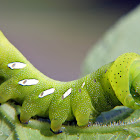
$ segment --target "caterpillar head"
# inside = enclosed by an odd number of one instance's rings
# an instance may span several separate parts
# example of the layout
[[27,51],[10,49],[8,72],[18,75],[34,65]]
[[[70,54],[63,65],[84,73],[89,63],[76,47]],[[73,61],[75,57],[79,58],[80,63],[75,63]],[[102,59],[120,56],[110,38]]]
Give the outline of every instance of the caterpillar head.
[[140,55],[139,55],[135,53],[126,53],[117,58],[111,67],[109,73],[109,79],[113,89],[117,97],[123,105],[124,105],[131,108],[136,109],[140,109]]

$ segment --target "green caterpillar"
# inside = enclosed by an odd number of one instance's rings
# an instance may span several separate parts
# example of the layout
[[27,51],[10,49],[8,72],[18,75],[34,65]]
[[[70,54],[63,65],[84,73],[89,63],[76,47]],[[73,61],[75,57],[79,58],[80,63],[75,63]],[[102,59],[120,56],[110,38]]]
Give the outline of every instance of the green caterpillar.
[[90,120],[94,121],[95,119],[101,112],[110,110],[111,109],[118,105],[123,105],[135,109],[140,109],[140,55],[133,53],[125,53],[118,57],[115,61],[108,64],[100,68],[96,71],[80,79],[68,82],[64,82],[56,81],[44,75],[40,72],[28,61],[26,59],[5,37],[1,31],[0,34],[0,103],[4,103],[10,99],[12,99],[22,104],[22,107],[20,117],[20,121],[24,123],[29,121],[30,118],[37,115],[38,116],[49,117],[51,124],[51,130],[55,133],[61,133],[61,125],[66,121],[70,121],[76,119],[78,126],[87,126],[89,121]]

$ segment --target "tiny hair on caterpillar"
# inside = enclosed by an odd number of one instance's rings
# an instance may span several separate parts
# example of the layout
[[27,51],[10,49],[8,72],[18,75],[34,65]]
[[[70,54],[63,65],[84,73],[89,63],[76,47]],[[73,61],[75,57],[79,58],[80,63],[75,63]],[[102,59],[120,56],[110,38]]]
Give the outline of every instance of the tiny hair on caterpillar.
[[103,66],[96,71],[80,79],[68,82],[63,82],[54,80],[46,76],[39,71],[8,41],[0,30],[0,102],[1,104],[11,99],[21,104],[22,105],[21,109],[20,120],[23,124],[29,121],[31,117],[36,116],[45,117],[50,119],[51,123],[51,130],[55,133],[62,133],[61,128],[62,124],[66,121],[71,121],[75,119],[78,126],[87,126],[89,121],[94,121],[101,112],[111,110],[116,106],[123,105],[133,109],[140,109],[140,55],[132,52],[123,54],[114,61],[110,63]]

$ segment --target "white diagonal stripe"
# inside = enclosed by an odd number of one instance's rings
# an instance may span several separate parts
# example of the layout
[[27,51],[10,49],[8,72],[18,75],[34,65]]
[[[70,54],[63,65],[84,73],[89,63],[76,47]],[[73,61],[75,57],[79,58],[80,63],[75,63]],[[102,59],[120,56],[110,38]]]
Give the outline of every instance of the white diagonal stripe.
[[36,85],[39,81],[36,79],[25,79],[20,81],[17,83],[23,86],[27,86]]
[[27,64],[20,62],[11,62],[13,63],[9,63],[7,66],[12,69],[21,69],[27,66],[25,65]]
[[41,98],[51,94],[54,93],[55,89],[53,88],[43,91],[40,95],[39,93],[39,98]]
[[71,94],[72,88],[68,89],[62,96],[62,99],[66,98],[67,96]]
[[84,81],[81,87],[83,88],[85,86],[85,82]]

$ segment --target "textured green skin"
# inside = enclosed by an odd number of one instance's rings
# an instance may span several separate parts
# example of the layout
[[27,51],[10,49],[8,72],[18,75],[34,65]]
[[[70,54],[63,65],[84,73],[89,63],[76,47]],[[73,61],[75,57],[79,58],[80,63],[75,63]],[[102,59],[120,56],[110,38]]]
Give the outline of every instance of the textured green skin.
[[[28,61],[26,59],[5,37],[0,31],[0,84],[0,103],[3,103],[10,99],[13,99],[18,102],[22,104],[22,107],[20,117],[21,122],[27,122],[31,117],[36,115],[41,116],[49,117],[51,121],[51,129],[55,132],[59,131],[63,122],[73,120],[75,117],[78,125],[79,126],[86,126],[90,120],[94,121],[94,120],[101,112],[109,110],[113,108],[118,105],[124,105],[134,109],[139,109],[140,107],[139,101],[140,101],[139,93],[140,89],[140,55],[133,53],[128,53],[124,54],[119,57],[113,62],[106,65],[102,67],[96,71],[80,79],[74,81],[66,82],[62,82],[51,79],[44,75],[40,72]],[[37,85],[25,86],[19,85],[18,82],[25,79],[36,79],[40,81]],[[21,69],[17,69],[11,70],[7,65],[13,62],[22,62],[27,64],[25,68]],[[38,97],[42,92],[51,88],[55,88],[55,92],[42,98]],[[62,95],[70,88],[72,88],[72,91],[70,95],[63,99],[62,100]],[[130,89],[133,89],[133,93],[135,96],[135,90],[138,94],[134,99],[130,92]],[[82,85],[85,81],[85,84],[82,88]]]

